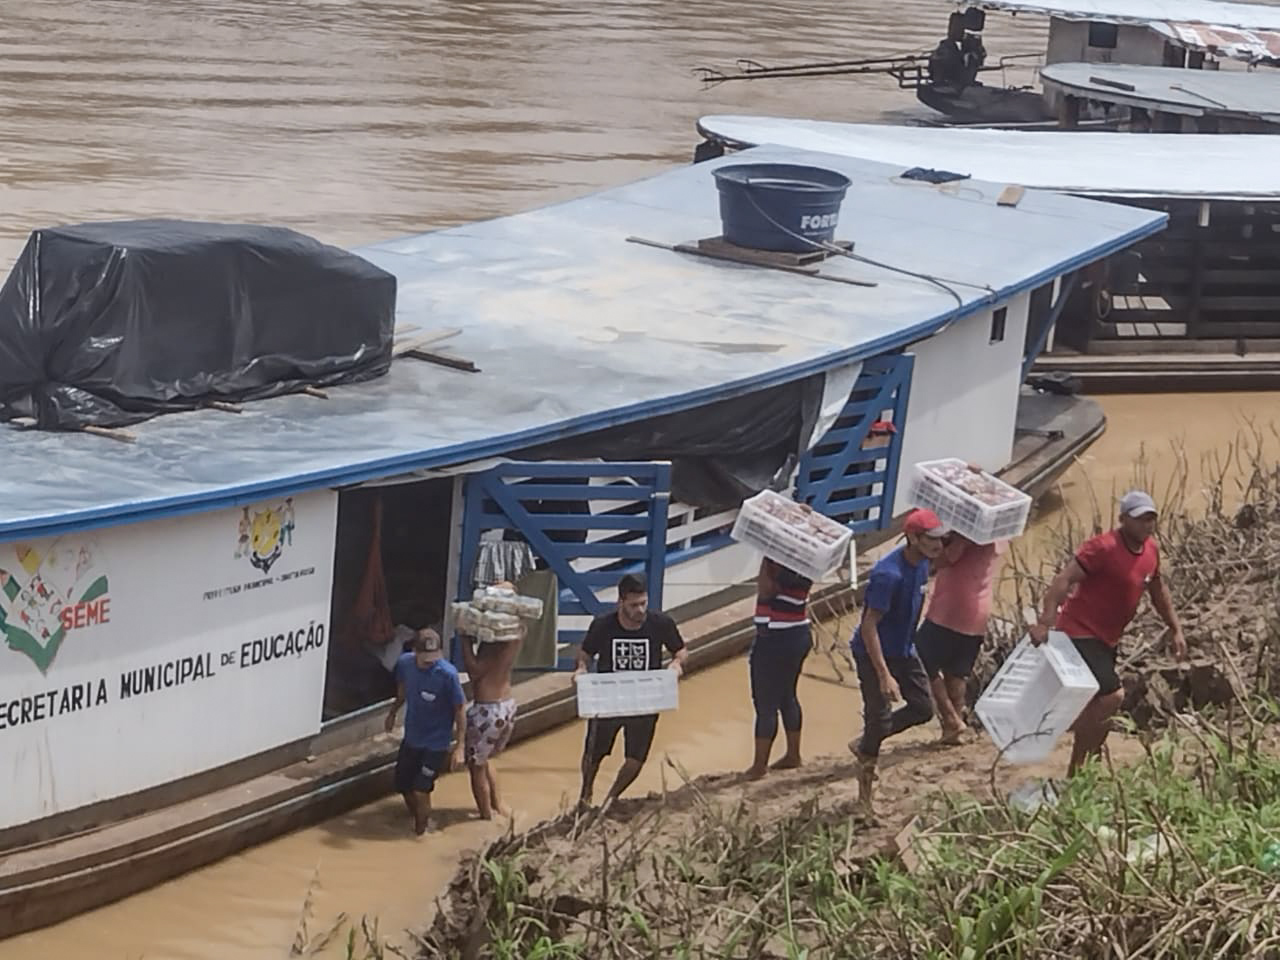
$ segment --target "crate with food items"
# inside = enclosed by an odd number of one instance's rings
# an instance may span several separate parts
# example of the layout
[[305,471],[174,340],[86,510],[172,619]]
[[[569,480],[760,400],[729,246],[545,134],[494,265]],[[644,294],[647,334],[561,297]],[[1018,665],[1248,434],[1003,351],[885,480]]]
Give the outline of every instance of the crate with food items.
[[847,557],[852,534],[849,528],[830,518],[774,491],[766,490],[744,502],[732,530],[733,539],[757,548],[767,557],[815,581],[839,566]]
[[1029,517],[1032,500],[1028,495],[984,471],[974,469],[961,459],[942,459],[917,463],[914,467],[908,493],[910,505],[932,509],[945,526],[976,543],[986,544],[1019,536],[1024,530]]
[[455,629],[459,634],[476,638],[479,642],[508,642],[519,638],[524,628],[521,620],[540,620],[543,614],[543,602],[537,598],[520,595],[507,583],[476,589],[470,602],[453,603],[452,609]]

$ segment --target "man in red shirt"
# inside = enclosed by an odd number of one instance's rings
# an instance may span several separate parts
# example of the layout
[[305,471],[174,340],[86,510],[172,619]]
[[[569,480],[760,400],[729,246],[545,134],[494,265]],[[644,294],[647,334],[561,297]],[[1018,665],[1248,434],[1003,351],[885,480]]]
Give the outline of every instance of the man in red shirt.
[[1153,536],[1158,518],[1155,503],[1147,493],[1133,490],[1121,499],[1119,527],[1085,541],[1071,562],[1058,573],[1047,591],[1039,619],[1030,629],[1031,640],[1036,646],[1046,642],[1051,625],[1069,636],[1099,683],[1099,692],[1073,723],[1074,741],[1068,776],[1073,774],[1088,756],[1099,754],[1109,731],[1109,720],[1123,702],[1123,689],[1116,672],[1117,643],[1136,613],[1144,591],[1150,595],[1154,608],[1168,626],[1173,652],[1180,659],[1186,655],[1185,640],[1166,584],[1160,574],[1158,545]]

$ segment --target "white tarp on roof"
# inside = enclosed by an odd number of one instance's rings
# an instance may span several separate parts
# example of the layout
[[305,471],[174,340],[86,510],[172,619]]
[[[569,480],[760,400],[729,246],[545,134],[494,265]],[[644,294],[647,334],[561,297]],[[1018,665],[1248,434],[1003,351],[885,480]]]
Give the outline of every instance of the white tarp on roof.
[[1029,132],[983,129],[957,129],[842,123],[795,119],[741,116],[708,116],[698,123],[702,133],[740,145],[770,144],[835,153],[898,166],[902,170],[917,166],[949,170],[986,180],[1083,195],[1145,197],[1188,197],[1202,199],[1280,198],[1280,135],[1147,134],[1098,132]]

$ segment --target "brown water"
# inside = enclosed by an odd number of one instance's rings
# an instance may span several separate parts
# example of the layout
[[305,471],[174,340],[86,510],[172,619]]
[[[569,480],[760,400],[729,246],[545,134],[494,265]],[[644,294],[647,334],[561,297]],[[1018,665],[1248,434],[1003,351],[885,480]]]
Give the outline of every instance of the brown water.
[[[916,102],[887,78],[728,83],[704,93],[690,70],[700,64],[731,65],[739,55],[774,61],[916,52],[932,47],[945,28],[948,5],[932,0],[885,5],[868,0],[788,0],[766,5],[724,0],[472,0],[253,0],[36,0],[6,3],[0,45],[0,263],[8,263],[33,227],[78,220],[165,215],[287,224],[336,243],[353,244],[516,211],[637,177],[691,157],[696,117],[712,112],[753,112],[864,121]],[[992,54],[1039,48],[1043,22],[992,18]]]
[[[930,48],[942,31],[949,5],[929,0],[896,3],[781,0],[769,6],[734,2],[487,0],[465,2],[370,0],[37,0],[6,4],[0,42],[0,265],[11,261],[31,228],[64,222],[159,215],[288,224],[335,243],[354,244],[515,211],[635,178],[690,158],[698,115],[728,111],[869,121],[916,106],[885,77],[729,84],[704,92],[689,71],[698,64],[728,65],[744,54],[766,62],[913,52]],[[436,796],[451,823],[443,834],[420,840],[407,837],[397,801],[386,801],[246,852],[151,891],[50,929],[0,943],[0,957],[273,959],[288,954],[309,890],[312,934],[331,926],[341,914],[379,916],[386,935],[422,921],[461,853],[491,835],[493,828],[464,819],[471,802],[463,779],[449,777]],[[1227,440],[1242,416],[1270,417],[1272,396],[1109,398],[1111,429],[1061,487],[1067,504],[1087,511],[1086,479],[1104,494],[1126,482],[1141,443],[1157,467],[1170,465],[1169,440],[1180,436],[1193,453]],[[751,717],[744,662],[736,660],[686,681],[680,710],[662,720],[654,755],[636,789],[659,788],[664,751],[693,774],[747,765]],[[513,748],[500,764],[502,783],[522,825],[553,813],[576,785],[581,729],[575,725]],[[854,731],[856,702],[817,658],[803,684],[809,752],[838,752]],[[992,15],[986,42],[994,56],[1042,47],[1044,23]]]

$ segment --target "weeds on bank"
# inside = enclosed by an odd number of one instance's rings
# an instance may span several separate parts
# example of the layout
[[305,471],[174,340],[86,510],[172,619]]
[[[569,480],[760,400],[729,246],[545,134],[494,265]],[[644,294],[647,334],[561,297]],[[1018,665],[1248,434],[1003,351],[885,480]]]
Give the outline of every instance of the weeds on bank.
[[[1117,771],[1096,763],[1063,787],[1056,802],[1026,813],[997,796],[985,799],[940,796],[931,803],[905,857],[857,852],[862,823],[846,809],[820,809],[816,801],[781,821],[763,824],[742,806],[726,809],[704,801],[695,824],[675,841],[653,846],[634,836],[618,851],[600,850],[602,871],[589,880],[590,892],[541,873],[521,851],[487,857],[477,875],[484,934],[468,956],[500,958],[892,958],[948,958],[1085,956],[1258,958],[1280,954],[1280,759],[1261,747],[1259,724],[1234,737],[1201,724],[1193,732],[1169,733],[1149,746],[1142,761]],[[461,956],[455,945],[433,955]],[[660,816],[645,831],[662,833]]]

